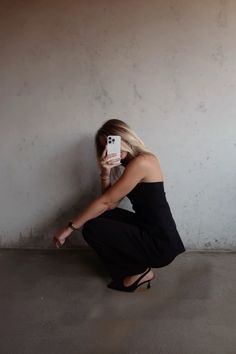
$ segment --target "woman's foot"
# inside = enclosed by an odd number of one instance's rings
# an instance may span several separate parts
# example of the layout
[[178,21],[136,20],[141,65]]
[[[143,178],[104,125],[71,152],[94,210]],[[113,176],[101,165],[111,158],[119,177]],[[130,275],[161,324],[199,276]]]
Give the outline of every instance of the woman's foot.
[[[148,268],[144,271],[145,272],[139,274],[130,276],[126,276],[123,280],[123,285],[125,286],[129,286],[135,282],[140,276],[146,272]],[[146,281],[151,280],[155,278],[155,275],[151,269],[140,281],[138,284],[143,282]]]

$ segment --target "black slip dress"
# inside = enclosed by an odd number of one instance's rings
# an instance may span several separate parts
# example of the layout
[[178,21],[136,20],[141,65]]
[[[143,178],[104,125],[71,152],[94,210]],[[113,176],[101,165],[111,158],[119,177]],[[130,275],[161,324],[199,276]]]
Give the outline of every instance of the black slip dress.
[[[127,196],[131,203],[137,218],[140,222],[140,226],[144,228],[150,237],[155,246],[153,252],[149,252],[152,257],[152,261],[153,267],[158,267],[167,265],[171,261],[179,254],[185,251],[185,248],[178,231],[167,200],[164,187],[164,181],[160,181],[156,182],[140,182],[135,187]],[[156,253],[157,257],[154,257]]]
[[86,222],[83,226],[82,233],[87,243],[94,249],[105,265],[108,271],[113,279],[119,279],[129,275],[139,274],[145,271],[149,267],[158,268],[166,266],[173,261],[176,256],[185,251],[184,245],[180,237],[167,200],[164,189],[164,181],[156,182],[140,182],[127,195],[132,205],[134,212],[118,207],[108,210],[97,217]]

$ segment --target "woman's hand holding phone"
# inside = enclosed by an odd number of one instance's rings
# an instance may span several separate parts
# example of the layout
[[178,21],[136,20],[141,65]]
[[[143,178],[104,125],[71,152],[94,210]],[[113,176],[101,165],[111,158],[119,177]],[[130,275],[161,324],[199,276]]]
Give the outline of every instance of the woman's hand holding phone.
[[107,154],[107,144],[101,156],[100,163],[101,173],[104,175],[109,177],[110,175],[110,170],[115,166],[117,166],[121,164],[120,162],[120,158],[116,158],[116,159],[113,157],[117,155],[115,154]]

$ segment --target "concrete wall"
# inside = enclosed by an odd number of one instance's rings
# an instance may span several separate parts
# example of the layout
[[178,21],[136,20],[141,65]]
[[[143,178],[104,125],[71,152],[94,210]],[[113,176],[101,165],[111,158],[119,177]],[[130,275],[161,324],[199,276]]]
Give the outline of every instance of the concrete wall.
[[[235,44],[236,26],[236,2],[232,0],[190,0],[108,1],[44,0],[37,2],[26,0],[8,2],[1,2],[0,39],[1,46],[0,65],[1,121],[0,142],[0,246],[5,247],[53,247],[51,239],[54,231],[61,228],[96,196],[100,194],[100,186],[93,142],[94,133],[105,120],[116,117],[127,121],[160,159],[165,178],[165,192],[180,233],[187,249],[236,249],[236,119],[236,48]],[[80,232],[71,236],[69,248],[84,244]],[[130,202],[126,200],[120,205],[131,210]]]

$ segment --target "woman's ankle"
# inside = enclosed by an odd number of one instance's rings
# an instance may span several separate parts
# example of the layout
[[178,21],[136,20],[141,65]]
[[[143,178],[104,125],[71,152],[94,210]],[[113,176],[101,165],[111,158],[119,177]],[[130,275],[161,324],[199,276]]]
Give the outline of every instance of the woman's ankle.
[[[123,282],[124,286],[128,286],[135,282],[136,280],[148,270],[148,267],[144,272],[139,274],[128,276],[126,276],[123,280]],[[148,279],[152,279],[154,276],[154,274],[151,269],[150,270],[140,281],[141,282],[142,282]]]

